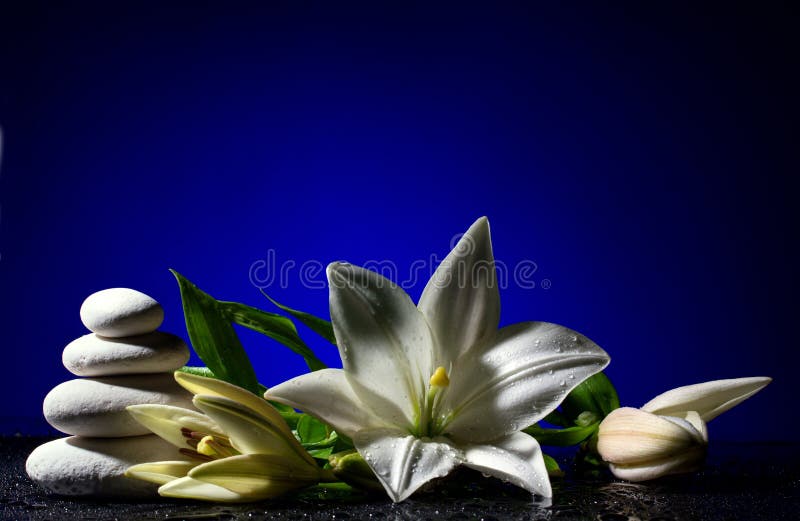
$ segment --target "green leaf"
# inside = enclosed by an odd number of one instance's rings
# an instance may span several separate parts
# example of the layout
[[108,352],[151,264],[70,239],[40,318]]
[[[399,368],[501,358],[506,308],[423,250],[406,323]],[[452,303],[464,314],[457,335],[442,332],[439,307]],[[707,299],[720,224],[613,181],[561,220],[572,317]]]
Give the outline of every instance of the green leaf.
[[329,430],[327,425],[308,415],[302,415],[297,424],[297,433],[300,439],[303,444],[314,444],[319,443],[327,439],[329,435]]
[[557,426],[564,427],[568,427],[574,423],[567,418],[562,413],[557,410],[553,410],[552,412],[543,418],[543,421]]
[[315,316],[311,314],[293,309],[279,303],[266,294],[262,288],[261,293],[276,306],[299,320],[308,327],[331,343],[336,345],[336,340],[331,322]]
[[232,325],[218,308],[216,300],[201,290],[174,270],[170,270],[177,280],[180,289],[187,330],[193,349],[208,367],[218,378],[248,390],[259,395],[259,386],[256,375]]
[[323,460],[327,461],[329,457],[333,452],[333,446],[320,449],[312,449],[307,452],[314,458]]
[[561,405],[562,410],[565,415],[574,420],[584,411],[590,411],[596,413],[601,419],[620,406],[618,395],[613,385],[606,375],[602,372],[594,375],[577,386],[565,399]]
[[544,460],[547,472],[550,477],[561,477],[565,474],[560,467],[555,459],[548,455],[543,453],[542,455]]
[[292,321],[281,315],[266,312],[244,304],[233,302],[219,301],[218,305],[228,319],[238,324],[265,335],[276,340],[304,358],[311,371],[322,369],[327,367],[300,338]]
[[594,434],[598,427],[599,423],[595,423],[587,426],[575,426],[562,429],[547,429],[534,425],[522,430],[526,433],[534,437],[541,445],[560,446],[571,446],[579,444]]

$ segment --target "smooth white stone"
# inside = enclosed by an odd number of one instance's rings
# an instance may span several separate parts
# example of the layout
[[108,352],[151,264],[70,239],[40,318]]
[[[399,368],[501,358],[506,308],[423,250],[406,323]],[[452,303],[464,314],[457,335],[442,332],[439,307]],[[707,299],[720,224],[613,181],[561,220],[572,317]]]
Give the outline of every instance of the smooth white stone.
[[79,338],[67,345],[62,354],[62,361],[67,370],[78,376],[101,376],[133,374],[171,372],[185,365],[190,355],[188,347],[180,337],[162,332],[157,331],[142,335],[120,338],[109,338],[90,333]]
[[133,465],[148,462],[186,459],[175,447],[153,434],[120,439],[69,437],[48,442],[36,448],[27,459],[26,470],[31,479],[51,493],[72,496],[115,497],[150,497],[157,496],[158,485],[124,476],[125,469]]
[[180,387],[175,381],[171,373],[139,375],[76,379],[65,382],[52,389],[45,398],[43,405],[44,416],[50,425],[67,434],[96,437],[112,437],[135,436],[151,432],[135,420],[125,409],[128,405],[141,404],[164,404],[193,409],[192,394]]
[[89,296],[83,303],[80,310],[80,316],[83,323],[89,330],[100,335],[115,338],[138,335],[154,331],[163,323],[164,314],[163,309],[159,303],[148,295],[129,288],[112,288],[96,292]]

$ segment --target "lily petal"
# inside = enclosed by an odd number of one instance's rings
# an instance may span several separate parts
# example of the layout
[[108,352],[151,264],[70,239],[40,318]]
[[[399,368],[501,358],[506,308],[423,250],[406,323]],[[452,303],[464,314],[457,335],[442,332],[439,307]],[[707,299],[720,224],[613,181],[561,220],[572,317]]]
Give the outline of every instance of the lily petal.
[[213,434],[224,436],[223,431],[212,419],[196,411],[168,405],[148,404],[127,406],[126,410],[140,423],[165,440],[179,448],[186,448],[186,438],[181,434],[181,430],[185,428],[190,430],[207,434]]
[[238,494],[260,499],[279,496],[290,490],[316,483],[321,475],[315,465],[304,465],[298,466],[295,460],[283,456],[259,454],[247,454],[217,460],[199,465],[189,472],[189,477],[223,487]]
[[644,405],[641,409],[655,414],[683,417],[688,411],[696,411],[705,422],[709,421],[755,394],[762,389],[773,380],[768,377],[750,377],[745,378],[717,380],[676,388],[657,396]]
[[428,439],[422,440],[397,429],[374,429],[360,431],[353,440],[358,451],[373,470],[391,498],[395,502],[403,501],[423,485],[433,479],[445,476],[462,461],[462,454],[444,438]]
[[474,469],[512,483],[533,493],[546,497],[552,497],[552,491],[541,449],[537,441],[532,437],[523,433],[515,433],[497,441],[493,441],[491,445],[474,445],[464,447],[465,465]]
[[367,409],[353,391],[341,369],[324,369],[299,376],[269,389],[265,398],[299,409],[333,426],[336,431],[352,438],[358,430],[382,426],[382,422]]
[[703,442],[708,442],[708,431],[706,422],[704,421],[696,411],[690,411],[686,413],[684,419],[691,425],[692,425],[699,434]]
[[187,476],[182,478],[177,479],[163,485],[158,489],[158,493],[162,496],[169,497],[233,503],[251,501],[248,497],[239,494],[217,485],[197,480]]
[[228,435],[231,443],[238,451],[247,454],[263,454],[292,455],[307,463],[314,464],[314,460],[302,447],[291,434],[288,438],[270,419],[256,414],[251,409],[232,400],[219,396],[197,395],[193,401],[195,405],[218,423]]
[[579,333],[555,324],[539,322],[527,322],[506,327],[498,331],[493,346],[476,358],[466,355],[456,363],[451,373],[451,383],[444,410],[451,411],[452,419],[445,430],[457,438],[475,443],[482,443],[506,436],[538,421],[556,408],[566,395],[586,378],[602,370],[610,361],[609,356],[596,344]]
[[292,436],[291,430],[280,415],[278,411],[263,399],[246,390],[221,380],[176,371],[174,376],[178,384],[195,395],[207,395],[224,397],[239,403],[266,418],[280,430],[288,436]]
[[[661,459],[666,455],[678,454],[692,447],[706,446],[702,436],[689,422],[675,418],[668,418],[630,407],[622,407],[611,412],[600,425],[599,432],[598,449],[604,460],[610,463],[627,466],[645,464],[652,461]],[[637,440],[633,444],[632,439]]]
[[425,319],[403,289],[377,273],[345,263],[332,263],[327,268],[330,290],[330,308],[334,330],[347,379],[354,391],[374,413],[392,425],[412,425],[417,412],[413,404],[420,404],[432,372],[433,339]]
[[645,481],[671,474],[690,472],[701,469],[706,447],[699,445],[681,452],[659,460],[655,460],[649,463],[627,467],[627,466],[610,463],[609,467],[611,471],[616,477],[627,481],[634,482]]
[[438,267],[424,289],[418,306],[433,330],[439,350],[436,366],[447,364],[475,345],[490,337],[497,331],[500,315],[500,300],[488,221],[487,217],[481,217],[469,229]]
[[125,472],[126,477],[138,479],[162,485],[179,478],[185,477],[191,469],[197,466],[200,462],[174,461],[163,461],[161,462],[145,463],[129,467]]

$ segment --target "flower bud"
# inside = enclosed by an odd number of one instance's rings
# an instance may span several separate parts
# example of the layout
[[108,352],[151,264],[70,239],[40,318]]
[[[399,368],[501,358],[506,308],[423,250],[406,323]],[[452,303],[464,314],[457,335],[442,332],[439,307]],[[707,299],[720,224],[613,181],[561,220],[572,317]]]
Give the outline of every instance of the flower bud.
[[616,477],[630,481],[644,481],[667,475],[697,470],[705,458],[707,443],[706,425],[696,412],[688,412],[685,419],[668,416],[661,416],[633,408],[625,407],[614,410],[601,422],[598,432],[597,450],[603,459],[609,463],[610,469]]
[[332,472],[339,479],[355,487],[366,490],[373,490],[377,491],[382,490],[382,486],[372,470],[360,454],[354,450],[348,450],[330,456],[329,461]]

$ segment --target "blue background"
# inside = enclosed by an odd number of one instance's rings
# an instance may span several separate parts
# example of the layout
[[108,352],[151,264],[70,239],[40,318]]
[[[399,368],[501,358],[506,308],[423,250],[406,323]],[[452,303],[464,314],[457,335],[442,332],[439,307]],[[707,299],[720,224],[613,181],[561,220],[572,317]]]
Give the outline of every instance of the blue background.
[[[792,177],[797,175],[797,59],[791,53],[797,17],[780,7],[720,8],[671,4],[598,6],[493,4],[492,8],[460,5],[173,2],[4,4],[0,8],[0,119],[6,141],[0,180],[0,325],[2,353],[2,433],[51,433],[39,411],[47,390],[70,377],[59,361],[63,346],[85,332],[77,314],[84,297],[97,290],[119,286],[138,288],[163,302],[167,316],[163,329],[185,335],[177,287],[167,268],[175,268],[214,296],[272,309],[249,280],[250,266],[274,249],[278,261],[391,260],[407,271],[414,260],[446,255],[451,238],[484,214],[491,220],[496,257],[511,266],[527,258],[537,263],[534,290],[512,286],[502,291],[503,324],[535,319],[560,323],[585,333],[612,354],[611,374],[626,405],[638,406],[668,388],[717,378],[769,375],[777,380],[759,395],[710,424],[712,439],[792,439],[798,426],[795,397],[797,260],[796,199]],[[243,332],[241,336],[265,385],[303,372],[303,362],[269,339]],[[270,294],[287,304],[326,316],[327,291],[302,287],[295,270],[288,288],[273,286]],[[336,352],[304,328],[300,331],[328,363],[337,364]],[[425,282],[409,290],[416,300]]]

